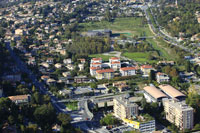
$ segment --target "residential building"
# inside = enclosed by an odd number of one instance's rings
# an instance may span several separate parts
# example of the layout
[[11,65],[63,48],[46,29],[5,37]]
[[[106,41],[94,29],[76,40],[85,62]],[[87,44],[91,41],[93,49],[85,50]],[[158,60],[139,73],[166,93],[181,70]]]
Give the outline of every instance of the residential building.
[[53,64],[54,62],[53,58],[48,58],[46,62],[49,64]]
[[69,59],[64,59],[63,62],[65,64],[71,64],[72,62],[71,58],[67,58]]
[[120,68],[120,72],[121,76],[131,76],[136,75],[136,72],[137,68],[135,67],[122,67],[124,68]]
[[78,64],[79,70],[79,71],[83,71],[84,69],[84,64]]
[[91,63],[90,66],[91,67],[97,67],[102,68],[102,63],[98,62],[93,62],[95,63]]
[[186,105],[185,101],[181,102],[177,100],[171,99],[165,99],[167,100],[163,100],[164,110],[166,115],[166,119],[170,122],[175,124],[176,126],[180,128],[180,130],[188,129],[192,129],[193,127],[194,122],[193,124],[194,119],[193,116],[193,111],[194,111],[192,107],[190,107],[187,105]]
[[166,94],[171,98],[174,99],[185,100],[185,95],[173,87],[169,85],[163,84],[165,85],[160,85],[159,88]]
[[24,30],[22,29],[16,29],[15,31],[15,35],[24,35]]
[[74,78],[74,82],[77,83],[89,83],[91,80],[86,76],[75,76]]
[[110,68],[116,71],[120,69],[121,67],[121,63],[120,58],[116,57],[111,57],[109,60],[109,64]]
[[156,127],[155,120],[154,118],[147,114],[145,115],[142,116],[142,115],[135,117],[136,118],[132,120],[128,119],[123,119],[124,122],[128,125],[132,127],[142,133],[153,133],[151,132],[155,131]]
[[87,61],[83,58],[79,59],[78,60],[83,64]]
[[101,70],[97,70],[96,72],[96,76],[95,74],[96,79],[112,79],[114,76],[114,70],[112,69],[103,69]]
[[16,103],[17,104],[26,104],[30,102],[30,95],[18,95],[16,96],[10,96],[8,97],[11,101]]
[[156,74],[156,81],[159,83],[165,82],[169,82],[169,78],[170,79],[168,75],[164,73],[159,72],[157,73]]
[[61,68],[63,66],[59,63],[56,63],[55,66],[57,69]]
[[122,119],[130,119],[135,116],[138,116],[138,105],[134,102],[132,102],[130,101],[128,96],[124,96],[126,97],[115,97],[113,100],[114,105],[113,107],[114,111],[114,115],[119,118]]
[[90,67],[90,74],[91,76],[95,76],[96,75],[96,71],[102,69],[99,67]]
[[143,88],[144,90],[144,96],[148,103],[149,102],[161,102],[163,98],[167,98],[167,95],[166,95],[155,87],[153,86],[147,86]]
[[113,87],[117,87],[120,93],[121,92],[127,90],[129,87],[126,82],[127,81],[118,81],[120,82],[115,82],[113,83]]
[[91,63],[91,64],[94,63],[102,63],[102,58],[92,58]]
[[144,77],[148,77],[151,70],[154,70],[152,66],[150,65],[142,65],[144,66],[140,66],[142,67],[140,68],[142,72]]

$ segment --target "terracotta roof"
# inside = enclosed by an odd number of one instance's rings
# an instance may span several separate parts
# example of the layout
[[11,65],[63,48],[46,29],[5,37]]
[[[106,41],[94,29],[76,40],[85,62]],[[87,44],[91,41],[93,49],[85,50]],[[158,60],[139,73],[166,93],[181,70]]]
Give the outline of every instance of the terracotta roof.
[[150,65],[144,65],[142,66],[141,67],[141,68],[146,69],[154,68]]
[[96,72],[100,74],[103,73],[110,73],[115,71],[112,69],[104,69],[102,70],[97,70]]
[[12,101],[20,100],[27,99],[29,99],[27,98],[31,95],[18,95],[16,96],[9,96],[8,98]]
[[101,63],[92,63],[92,65],[99,65],[103,63]]
[[92,60],[102,60],[102,58],[92,58]]
[[99,67],[90,67],[91,70],[98,70],[102,68]]
[[164,97],[168,97],[167,96],[155,87],[151,86],[147,86],[143,88],[144,90],[156,99]]
[[167,75],[164,73],[158,72],[157,75]]
[[169,85],[160,85],[159,88],[165,92],[165,93],[173,98],[175,98],[181,96],[185,96],[185,95],[173,87]]
[[125,71],[132,70],[136,70],[138,68],[134,67],[122,67],[124,68],[120,68],[120,70]]
[[114,61],[116,62],[111,62],[111,64],[120,64],[120,62],[118,61]]
[[48,76],[44,75],[40,77],[42,78],[40,79],[51,78]]
[[119,60],[121,58],[117,57],[112,57],[109,59],[114,60]]

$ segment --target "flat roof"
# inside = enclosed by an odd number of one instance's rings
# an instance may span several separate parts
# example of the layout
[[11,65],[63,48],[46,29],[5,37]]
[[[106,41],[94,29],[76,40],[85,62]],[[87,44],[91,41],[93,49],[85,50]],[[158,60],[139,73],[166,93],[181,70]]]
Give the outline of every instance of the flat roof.
[[152,86],[147,86],[143,88],[144,90],[156,99],[164,97],[167,97],[167,95],[166,95],[158,89],[156,87]]
[[158,87],[168,95],[173,98],[182,97],[180,96],[185,96],[185,95],[173,87],[169,85],[161,85]]

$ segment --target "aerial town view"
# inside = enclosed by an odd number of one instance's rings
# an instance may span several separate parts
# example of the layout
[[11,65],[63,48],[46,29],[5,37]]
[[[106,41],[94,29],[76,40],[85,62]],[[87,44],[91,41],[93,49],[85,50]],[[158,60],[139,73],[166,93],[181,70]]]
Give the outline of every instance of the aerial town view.
[[0,122],[0,133],[117,133],[200,133],[200,0],[0,0]]

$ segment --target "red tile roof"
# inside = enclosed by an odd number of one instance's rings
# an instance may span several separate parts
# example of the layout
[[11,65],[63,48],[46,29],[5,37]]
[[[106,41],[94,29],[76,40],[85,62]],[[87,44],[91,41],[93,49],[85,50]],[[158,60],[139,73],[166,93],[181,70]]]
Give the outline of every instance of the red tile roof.
[[118,61],[114,61],[116,62],[111,62],[111,64],[120,64],[120,62]]
[[102,58],[92,58],[92,60],[102,60]]
[[125,71],[132,70],[137,70],[137,68],[135,67],[124,67],[119,70]]
[[96,72],[100,74],[103,73],[111,73],[115,71],[112,69],[104,69],[102,70],[97,70]]
[[91,70],[98,70],[102,68],[99,67],[90,67]]
[[16,96],[9,96],[8,98],[12,101],[20,100],[27,99],[29,99],[27,98],[31,95],[18,95]]
[[92,65],[101,65],[103,63],[92,63]]
[[121,58],[117,57],[112,57],[109,59],[114,60],[119,60]]
[[141,68],[146,69],[154,68],[150,65],[144,65],[142,66],[141,67]]

